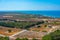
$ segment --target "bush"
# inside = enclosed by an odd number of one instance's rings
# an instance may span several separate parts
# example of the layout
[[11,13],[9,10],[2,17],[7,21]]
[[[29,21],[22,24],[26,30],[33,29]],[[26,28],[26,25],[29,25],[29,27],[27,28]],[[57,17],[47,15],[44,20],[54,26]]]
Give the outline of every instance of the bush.
[[14,40],[21,40],[23,39],[17,38]]
[[8,30],[9,33],[13,31],[9,29]]
[[31,40],[39,40],[35,38],[34,38]]

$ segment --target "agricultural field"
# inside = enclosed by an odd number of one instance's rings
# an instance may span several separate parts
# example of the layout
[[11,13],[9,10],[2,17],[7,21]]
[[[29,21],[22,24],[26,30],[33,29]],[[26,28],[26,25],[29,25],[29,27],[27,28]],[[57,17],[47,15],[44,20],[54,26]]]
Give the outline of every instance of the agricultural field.
[[55,25],[60,25],[60,21],[56,22],[52,22],[47,24],[48,26],[48,24],[53,25],[57,26]]
[[49,25],[44,24],[40,24],[42,25],[38,25],[34,27],[30,28],[29,27],[29,31],[33,31],[40,32],[48,32],[51,28],[47,26]]
[[16,33],[21,31],[21,29],[11,28],[0,26],[0,35],[9,36],[10,36]]
[[34,26],[39,24],[43,23],[43,21],[41,22],[29,21],[21,21],[19,22],[0,22],[0,26],[10,27],[13,28],[17,28],[26,29]]
[[47,23],[46,21],[42,24],[36,25],[33,27],[28,29],[31,31],[43,32],[47,32],[51,29],[52,29],[53,26],[60,26],[60,21],[49,21],[49,19]]

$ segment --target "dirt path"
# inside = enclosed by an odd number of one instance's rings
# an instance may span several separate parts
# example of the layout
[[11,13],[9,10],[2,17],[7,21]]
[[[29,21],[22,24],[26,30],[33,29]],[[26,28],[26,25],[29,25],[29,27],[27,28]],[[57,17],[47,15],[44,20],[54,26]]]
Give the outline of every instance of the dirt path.
[[21,31],[10,36],[8,37],[13,38],[14,38],[14,36],[24,32],[28,30],[23,30]]

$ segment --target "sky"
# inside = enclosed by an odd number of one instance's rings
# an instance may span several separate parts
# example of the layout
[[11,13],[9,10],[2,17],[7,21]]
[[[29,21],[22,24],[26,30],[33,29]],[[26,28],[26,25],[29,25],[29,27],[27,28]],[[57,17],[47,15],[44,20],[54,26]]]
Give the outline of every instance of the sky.
[[60,0],[0,0],[0,10],[3,10],[1,11],[6,10],[4,11],[9,10],[60,10]]

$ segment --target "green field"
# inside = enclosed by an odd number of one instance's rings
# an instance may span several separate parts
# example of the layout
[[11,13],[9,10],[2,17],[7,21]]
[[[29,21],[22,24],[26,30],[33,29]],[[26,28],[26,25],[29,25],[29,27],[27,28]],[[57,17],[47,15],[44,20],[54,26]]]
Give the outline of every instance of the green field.
[[10,27],[15,28],[21,28],[26,29],[33,26],[43,23],[43,21],[41,22],[36,22],[28,21],[30,22],[26,21],[21,21],[19,22],[0,22],[0,26]]

